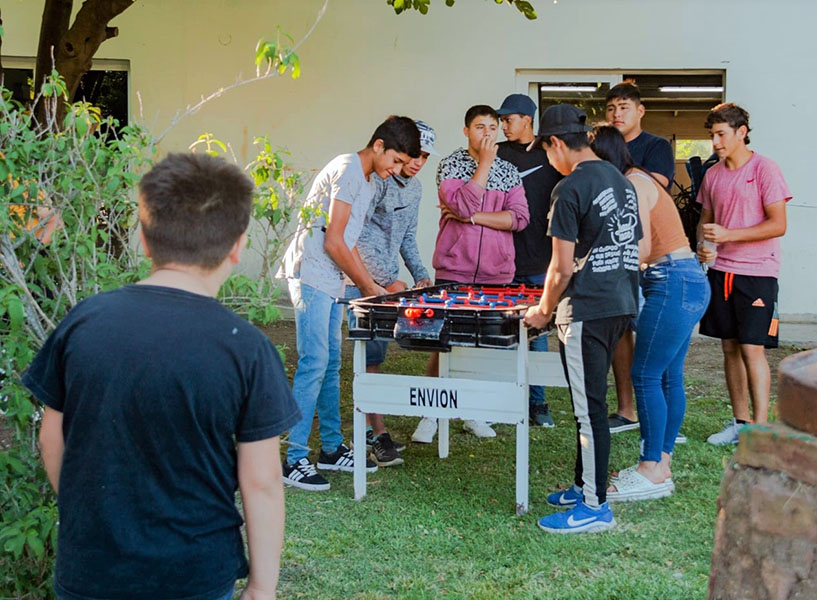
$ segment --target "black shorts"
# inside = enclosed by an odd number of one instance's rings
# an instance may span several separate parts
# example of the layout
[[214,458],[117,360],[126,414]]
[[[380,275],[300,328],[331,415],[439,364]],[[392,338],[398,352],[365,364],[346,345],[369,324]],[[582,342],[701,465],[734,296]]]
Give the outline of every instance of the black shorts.
[[700,333],[707,336],[723,339],[737,339],[740,344],[761,345],[767,348],[776,348],[778,344],[778,334],[779,322],[777,309],[778,281],[775,277],[751,276],[728,273],[709,268],[708,274],[712,295],[709,305],[700,323]]

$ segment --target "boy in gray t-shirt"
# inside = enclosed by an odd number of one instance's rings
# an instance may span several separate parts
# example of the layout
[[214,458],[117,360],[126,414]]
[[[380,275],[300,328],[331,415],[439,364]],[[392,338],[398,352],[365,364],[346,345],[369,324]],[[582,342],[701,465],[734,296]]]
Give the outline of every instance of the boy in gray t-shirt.
[[[367,296],[383,295],[385,291],[368,273],[355,247],[374,193],[374,185],[370,178],[373,173],[385,178],[399,172],[403,164],[420,155],[420,136],[414,121],[406,117],[391,116],[376,129],[367,146],[359,152],[337,156],[319,172],[312,185],[306,203],[311,208],[319,208],[328,216],[313,223],[300,222],[277,277],[286,278],[295,313],[298,365],[293,381],[293,393],[303,418],[290,431],[287,458],[283,468],[284,483],[316,492],[329,489],[329,484],[308,460],[308,441],[316,408],[318,414],[322,449],[316,466],[320,469],[351,472],[354,466],[352,451],[343,443],[339,407],[340,388],[339,377],[343,307],[334,300],[344,295],[344,273]],[[367,461],[367,470],[374,471],[377,466]]]

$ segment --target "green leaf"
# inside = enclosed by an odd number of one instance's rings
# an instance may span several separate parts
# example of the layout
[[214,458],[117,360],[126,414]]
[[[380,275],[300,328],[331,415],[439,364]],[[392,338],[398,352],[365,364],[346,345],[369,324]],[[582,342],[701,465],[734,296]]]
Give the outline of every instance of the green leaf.
[[80,138],[81,137],[85,137],[89,129],[89,123],[87,119],[82,116],[80,116],[75,119],[75,128]]
[[19,297],[14,293],[7,301],[6,305],[9,317],[11,329],[12,331],[16,331],[21,328],[24,318],[24,311],[23,304]]
[[39,537],[36,531],[30,531],[27,536],[26,540],[26,544],[35,556],[35,557],[39,558],[43,556],[44,552],[44,545],[42,541]]

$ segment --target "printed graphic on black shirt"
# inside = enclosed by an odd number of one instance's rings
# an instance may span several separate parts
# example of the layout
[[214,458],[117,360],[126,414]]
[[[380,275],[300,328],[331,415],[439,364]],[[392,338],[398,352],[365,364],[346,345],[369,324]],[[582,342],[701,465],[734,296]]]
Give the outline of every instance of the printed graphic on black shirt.
[[635,193],[631,190],[625,190],[625,201],[623,207],[619,207],[616,198],[614,189],[610,187],[604,190],[593,200],[592,205],[599,209],[599,217],[606,220],[605,226],[610,235],[611,243],[593,248],[588,257],[591,270],[595,273],[601,273],[618,269],[622,264],[626,270],[638,271],[639,267],[637,230],[638,226],[637,201]]
[[556,185],[553,191],[550,219],[550,236],[574,243],[574,272],[558,306],[556,322],[560,324],[618,316],[635,315],[637,310],[638,258],[638,241],[642,236],[636,195],[633,187],[611,163],[597,160],[581,162],[573,172]]

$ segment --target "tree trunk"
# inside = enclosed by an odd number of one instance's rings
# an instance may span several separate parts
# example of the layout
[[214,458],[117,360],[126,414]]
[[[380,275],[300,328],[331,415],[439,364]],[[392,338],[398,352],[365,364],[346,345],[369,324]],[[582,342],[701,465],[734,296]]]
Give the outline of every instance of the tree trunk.
[[[68,30],[74,0],[45,0],[35,68],[35,73],[33,89],[37,95],[45,79],[52,71],[57,50],[60,41]],[[46,103],[41,101],[34,108],[35,115],[40,123],[46,123]]]
[[68,30],[74,0],[46,0],[41,21],[41,28],[35,69],[34,90],[39,90],[45,78],[50,74],[54,64],[54,59],[59,42]]
[[[65,81],[69,101],[73,100],[81,78],[92,67],[92,58],[102,43],[118,34],[118,28],[108,26],[108,22],[130,7],[136,0],[85,0],[69,30],[68,25],[73,0],[46,0],[46,9],[44,14],[37,60],[37,90],[42,83],[43,78],[41,74],[51,72],[51,48],[54,47],[54,65]],[[63,102],[58,102],[55,123],[61,127],[65,113],[65,106]],[[45,117],[43,102],[37,113],[38,117]],[[39,118],[40,122],[44,123],[45,119]]]

